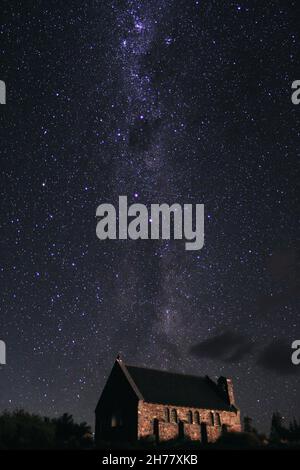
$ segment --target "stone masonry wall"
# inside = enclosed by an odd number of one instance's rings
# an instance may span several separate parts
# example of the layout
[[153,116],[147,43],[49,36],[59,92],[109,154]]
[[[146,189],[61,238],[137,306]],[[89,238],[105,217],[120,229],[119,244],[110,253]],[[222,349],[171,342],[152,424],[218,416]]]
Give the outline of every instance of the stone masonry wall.
[[[138,439],[141,439],[153,436],[154,432],[154,419],[158,420],[159,437],[160,441],[165,441],[178,438],[179,428],[178,424],[181,420],[183,424],[184,434],[186,438],[193,440],[201,440],[201,436],[200,425],[195,422],[195,411],[199,412],[200,416],[200,423],[207,423],[207,435],[209,443],[214,441],[222,434],[222,426],[226,425],[227,431],[241,432],[240,416],[240,412],[216,410],[209,410],[186,407],[177,407],[169,405],[154,404],[140,401],[138,407]],[[174,408],[177,412],[177,423],[166,421],[166,407],[171,411]],[[188,421],[188,412],[192,410],[194,422],[191,425]],[[211,424],[211,413],[213,413],[214,419],[214,425]],[[221,422],[218,426],[217,417],[218,412]]]

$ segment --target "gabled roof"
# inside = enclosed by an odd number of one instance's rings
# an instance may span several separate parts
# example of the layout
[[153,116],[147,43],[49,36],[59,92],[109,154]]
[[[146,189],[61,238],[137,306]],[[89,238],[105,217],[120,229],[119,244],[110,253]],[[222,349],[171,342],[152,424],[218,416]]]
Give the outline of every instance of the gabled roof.
[[232,410],[232,408],[214,382],[207,377],[201,377],[168,372],[165,371],[127,365],[120,359],[116,359],[126,377],[139,399],[147,402],[160,404],[218,410]]

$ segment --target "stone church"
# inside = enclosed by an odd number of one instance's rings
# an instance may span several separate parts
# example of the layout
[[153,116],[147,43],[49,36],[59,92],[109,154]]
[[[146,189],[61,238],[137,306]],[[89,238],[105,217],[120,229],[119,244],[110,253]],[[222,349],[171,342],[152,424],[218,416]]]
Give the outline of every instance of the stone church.
[[177,439],[189,439],[205,443],[214,441],[224,432],[241,431],[240,412],[235,404],[232,380],[221,376],[216,383],[207,376],[203,377],[181,374],[127,365],[118,357],[109,376],[96,408],[96,418],[95,437],[98,444],[102,441],[130,442],[138,440],[149,439],[159,442]]

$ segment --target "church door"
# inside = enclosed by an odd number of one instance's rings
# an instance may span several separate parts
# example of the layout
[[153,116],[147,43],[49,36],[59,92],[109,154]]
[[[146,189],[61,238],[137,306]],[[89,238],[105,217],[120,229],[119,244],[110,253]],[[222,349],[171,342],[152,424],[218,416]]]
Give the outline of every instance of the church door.
[[201,440],[202,444],[206,444],[208,443],[207,428],[207,424],[205,423],[201,423]]
[[158,443],[159,443],[159,422],[157,418],[155,418],[153,422],[153,433],[155,437],[155,442]]

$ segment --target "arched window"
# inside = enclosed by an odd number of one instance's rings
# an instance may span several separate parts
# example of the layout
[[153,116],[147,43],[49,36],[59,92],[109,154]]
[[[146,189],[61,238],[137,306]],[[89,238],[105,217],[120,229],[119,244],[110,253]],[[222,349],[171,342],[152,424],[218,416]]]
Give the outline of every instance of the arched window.
[[212,426],[214,426],[214,416],[213,412],[210,412],[209,417],[209,424]]
[[200,425],[200,415],[198,411],[196,411],[194,417],[195,423]]
[[166,422],[170,422],[170,412],[169,408],[165,408],[165,420]]
[[221,426],[221,421],[220,414],[218,413],[216,413],[216,424],[217,426]]
[[118,422],[117,417],[114,413],[111,418],[111,427],[114,428],[118,426]]
[[188,411],[187,418],[189,424],[192,424],[193,422],[193,415],[192,411]]
[[157,418],[156,417],[153,421],[153,433],[155,437],[156,442],[158,443],[159,441],[159,422]]
[[115,411],[111,416],[111,427],[114,428],[121,426],[122,426],[122,417],[120,411]]
[[172,409],[171,414],[171,419],[173,423],[177,423],[178,419],[177,417],[177,413],[176,409]]
[[227,433],[228,429],[226,424],[223,424],[222,427],[222,433],[225,434]]

